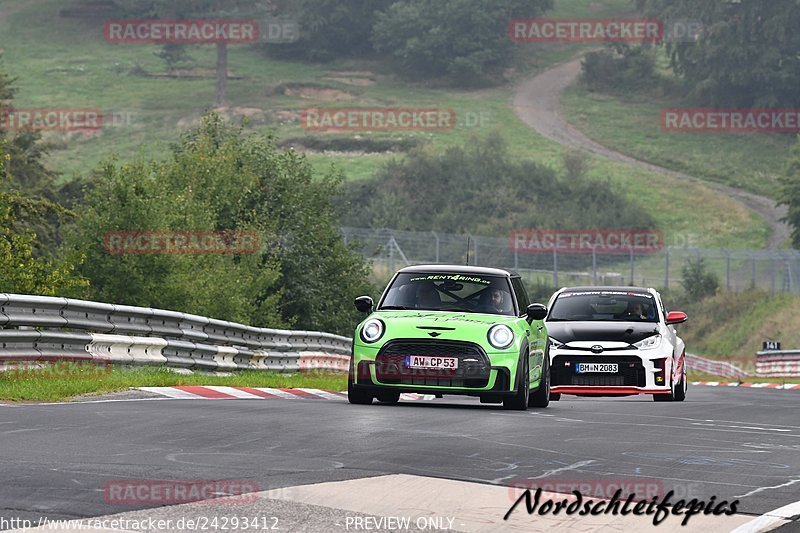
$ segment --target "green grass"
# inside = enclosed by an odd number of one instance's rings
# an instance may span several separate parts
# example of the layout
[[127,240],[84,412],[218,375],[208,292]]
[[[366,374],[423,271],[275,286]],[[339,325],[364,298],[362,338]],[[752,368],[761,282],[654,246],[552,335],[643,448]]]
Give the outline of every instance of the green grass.
[[82,395],[116,392],[138,387],[199,386],[267,387],[272,388],[312,388],[335,391],[346,390],[346,374],[296,374],[292,375],[253,371],[237,372],[228,377],[195,374],[191,375],[180,375],[163,368],[114,368],[107,372],[105,367],[73,366],[59,364],[52,369],[0,372],[0,401],[21,402],[45,402],[66,401]]
[[706,180],[732,186],[775,198],[777,191],[777,177],[783,174],[791,145],[795,142],[795,136],[784,134],[751,134],[666,132],[661,129],[661,109],[673,107],[698,107],[687,102],[646,94],[618,96],[590,91],[580,84],[569,88],[562,100],[568,120],[593,139],[608,147],[633,157]]
[[[115,154],[125,160],[139,154],[147,158],[162,157],[179,134],[194,125],[213,102],[213,78],[198,80],[146,77],[140,73],[163,74],[166,65],[154,55],[155,45],[110,45],[102,39],[102,23],[58,18],[64,0],[0,0],[0,32],[3,36],[5,69],[18,78],[16,107],[94,107],[110,112],[132,112],[132,124],[105,128],[93,137],[74,133],[51,133],[46,136],[56,147],[47,163],[67,180],[90,173],[99,162]],[[340,107],[391,106],[448,108],[455,110],[458,126],[450,131],[427,133],[357,133],[364,137],[415,137],[435,151],[470,142],[471,137],[497,132],[509,142],[512,154],[561,169],[565,149],[531,131],[510,109],[514,83],[488,89],[464,90],[406,83],[375,62],[350,60],[318,65],[273,60],[248,46],[230,46],[229,71],[245,79],[229,81],[229,100],[235,107],[260,109],[265,118],[249,122],[248,130],[275,135],[278,140],[309,135],[297,120],[280,118],[309,107]],[[590,178],[611,180],[623,194],[651,210],[661,229],[670,234],[693,233],[700,246],[759,247],[767,241],[768,227],[750,213],[701,184],[688,184],[602,159],[592,159]],[[404,153],[359,155],[310,153],[307,158],[320,173],[335,165],[350,180],[368,178],[393,157],[404,158]],[[587,45],[520,44],[515,53],[530,60],[513,76],[515,80],[586,50]],[[557,0],[549,17],[606,17],[628,14],[631,8],[629,0]],[[332,101],[315,94],[304,98],[284,94],[276,88],[298,83],[338,90],[351,95],[352,101]],[[200,69],[214,70],[215,47],[203,44],[189,49]],[[330,79],[338,73],[355,70],[371,72],[372,85],[353,85]],[[466,123],[469,117],[483,119],[469,128]]]

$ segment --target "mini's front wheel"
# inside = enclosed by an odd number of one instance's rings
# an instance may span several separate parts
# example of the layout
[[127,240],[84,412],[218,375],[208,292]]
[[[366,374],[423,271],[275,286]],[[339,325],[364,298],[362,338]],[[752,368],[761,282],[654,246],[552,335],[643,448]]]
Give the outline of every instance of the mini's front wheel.
[[348,374],[348,400],[350,404],[365,405],[370,405],[373,400],[373,396],[365,391],[357,389],[354,384],[355,377],[354,374],[354,365],[352,357]]
[[529,401],[530,389],[530,380],[529,371],[528,354],[525,354],[522,363],[518,365],[517,390],[513,396],[503,400],[503,408],[509,410],[527,410]]
[[400,396],[400,391],[380,391],[376,393],[376,398],[380,403],[391,404],[395,404],[399,402]]

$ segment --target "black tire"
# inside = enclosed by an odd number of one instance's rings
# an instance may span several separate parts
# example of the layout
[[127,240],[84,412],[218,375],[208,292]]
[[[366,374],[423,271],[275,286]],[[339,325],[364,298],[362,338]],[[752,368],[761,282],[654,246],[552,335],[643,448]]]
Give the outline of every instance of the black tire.
[[400,396],[400,391],[393,391],[378,391],[376,394],[376,398],[380,403],[389,404],[395,404],[399,402]]
[[350,366],[348,374],[348,399],[349,403],[359,405],[371,405],[374,397],[369,393],[355,388],[354,384],[355,380],[354,371],[354,365],[352,357],[351,358]]
[[523,411],[527,410],[530,394],[530,382],[528,356],[526,352],[520,365],[518,365],[518,375],[516,381],[518,385],[517,390],[514,395],[503,400],[503,407],[507,410],[519,410]]
[[542,361],[543,363],[542,376],[540,380],[540,384],[536,391],[529,395],[528,406],[536,408],[547,408],[551,399],[550,388],[550,378],[549,355],[546,350]]
[[561,397],[561,393],[552,393],[551,391],[550,396],[550,401],[553,402],[560,401]]
[[677,402],[681,402],[685,400],[686,397],[687,387],[686,366],[684,361],[681,379],[673,391],[673,400]]

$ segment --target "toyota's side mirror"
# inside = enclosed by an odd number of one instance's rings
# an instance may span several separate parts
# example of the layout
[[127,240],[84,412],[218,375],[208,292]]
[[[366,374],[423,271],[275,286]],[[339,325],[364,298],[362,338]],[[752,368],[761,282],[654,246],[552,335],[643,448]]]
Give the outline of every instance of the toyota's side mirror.
[[535,303],[527,306],[527,316],[529,321],[539,320],[543,320],[546,318],[548,310],[546,306],[542,304]]
[[686,314],[682,312],[669,312],[666,318],[666,325],[673,325],[680,324],[686,322],[688,318]]
[[360,296],[355,299],[355,306],[358,311],[364,313],[371,313],[373,309],[374,305],[373,299],[369,296]]

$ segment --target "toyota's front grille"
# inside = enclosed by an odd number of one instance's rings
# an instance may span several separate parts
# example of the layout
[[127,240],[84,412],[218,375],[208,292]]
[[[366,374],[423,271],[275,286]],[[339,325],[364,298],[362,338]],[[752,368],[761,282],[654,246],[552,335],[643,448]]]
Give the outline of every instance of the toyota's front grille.
[[[551,371],[551,384],[565,386],[633,386],[642,387],[646,386],[646,379],[645,370],[639,357],[633,356],[607,356],[571,355],[558,355],[553,360]],[[585,363],[618,364],[618,373],[576,373],[578,363]]]
[[[387,343],[377,355],[375,365],[376,377],[379,382],[387,384],[454,387],[465,388],[482,388],[488,384],[490,373],[490,362],[484,351],[476,344],[465,342],[430,340],[398,340]],[[459,366],[455,369],[428,369],[410,368],[406,365],[408,356],[456,358]]]

